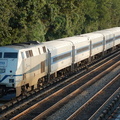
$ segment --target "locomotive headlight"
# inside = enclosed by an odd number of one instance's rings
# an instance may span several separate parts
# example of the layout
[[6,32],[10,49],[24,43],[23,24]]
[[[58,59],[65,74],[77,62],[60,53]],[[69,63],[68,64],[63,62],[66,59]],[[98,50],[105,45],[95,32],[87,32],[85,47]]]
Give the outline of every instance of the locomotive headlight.
[[14,79],[9,79],[9,83],[14,83]]
[[13,78],[13,75],[10,75],[11,78]]

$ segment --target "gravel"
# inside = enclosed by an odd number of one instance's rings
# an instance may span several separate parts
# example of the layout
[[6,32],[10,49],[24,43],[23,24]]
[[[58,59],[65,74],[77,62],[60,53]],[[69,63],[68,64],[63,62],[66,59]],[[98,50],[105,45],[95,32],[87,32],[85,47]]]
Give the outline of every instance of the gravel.
[[80,107],[86,102],[96,93],[110,81],[112,81],[110,80],[116,76],[116,75],[120,73],[120,66],[119,66],[113,70],[102,78],[96,83],[95,83],[87,89],[77,96],[72,100],[70,101],[57,111],[47,118],[47,120],[64,120],[66,119],[72,114]]

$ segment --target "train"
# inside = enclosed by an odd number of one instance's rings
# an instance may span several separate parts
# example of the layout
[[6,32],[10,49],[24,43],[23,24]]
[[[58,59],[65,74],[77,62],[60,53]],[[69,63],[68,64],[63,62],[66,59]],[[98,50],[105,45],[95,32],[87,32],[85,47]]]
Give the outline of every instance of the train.
[[2,46],[0,48],[0,95],[5,95],[9,93],[11,92],[9,91],[14,91],[16,97],[21,95],[28,91],[34,90],[34,89],[43,87],[56,79],[61,76],[64,76],[75,71],[78,67],[85,66],[91,62],[104,56],[110,52],[114,51],[119,48],[120,48],[120,27],[113,27],[115,28],[111,28],[93,32],[89,33],[82,34],[70,37],[63,38],[50,41],[46,42],[31,41],[24,43],[19,43],[10,45]]

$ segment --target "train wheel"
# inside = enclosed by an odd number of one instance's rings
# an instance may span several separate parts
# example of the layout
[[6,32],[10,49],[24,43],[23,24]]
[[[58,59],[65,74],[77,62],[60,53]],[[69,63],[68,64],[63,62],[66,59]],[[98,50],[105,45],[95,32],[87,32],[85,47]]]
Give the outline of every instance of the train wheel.
[[1,86],[0,89],[0,96],[1,96],[5,95],[7,91],[6,90],[4,86]]
[[23,87],[22,85],[21,90],[21,94],[24,95],[27,91],[24,85]]
[[44,87],[43,86],[43,80],[42,79],[38,79],[37,87],[40,88]]

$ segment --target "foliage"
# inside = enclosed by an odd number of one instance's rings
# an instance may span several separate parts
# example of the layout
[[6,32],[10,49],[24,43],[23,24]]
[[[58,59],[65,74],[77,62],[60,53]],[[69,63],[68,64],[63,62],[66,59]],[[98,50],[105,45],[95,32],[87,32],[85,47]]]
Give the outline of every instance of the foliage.
[[88,0],[90,1],[82,0],[0,0],[0,45],[29,41],[33,40],[38,41],[47,41],[59,38],[71,36],[83,33],[90,32],[100,29],[110,28],[111,27],[120,26],[120,0]]

